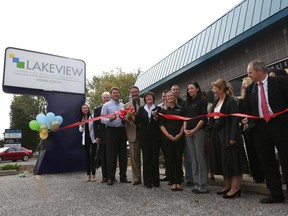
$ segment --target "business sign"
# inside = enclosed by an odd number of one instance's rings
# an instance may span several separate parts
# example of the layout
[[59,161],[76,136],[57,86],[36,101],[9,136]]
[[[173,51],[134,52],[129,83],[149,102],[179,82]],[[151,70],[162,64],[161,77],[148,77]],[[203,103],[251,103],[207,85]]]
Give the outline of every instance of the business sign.
[[7,48],[5,52],[5,61],[3,82],[3,86],[16,87],[49,91],[56,91],[61,92],[85,94],[85,81],[86,77],[85,70],[85,62],[81,60],[73,59],[54,55],[19,49],[15,48]]
[[12,138],[10,139],[16,138],[20,138],[22,137],[22,133],[21,130],[15,130],[9,129],[5,129],[4,136],[4,138],[8,138],[6,139]]
[[21,130],[15,130],[9,129],[5,129],[4,138],[4,147],[13,146],[21,146],[21,142],[22,134]]

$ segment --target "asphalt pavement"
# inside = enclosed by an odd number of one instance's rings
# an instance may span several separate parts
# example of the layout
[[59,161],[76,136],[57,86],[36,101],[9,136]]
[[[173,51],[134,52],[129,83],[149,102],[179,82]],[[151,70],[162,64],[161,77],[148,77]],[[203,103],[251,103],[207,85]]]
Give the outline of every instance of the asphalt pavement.
[[[209,187],[210,193],[198,195],[191,192],[191,188],[185,187],[183,191],[177,192],[172,192],[166,182],[162,182],[159,188],[146,189],[143,184],[134,186],[130,184],[117,182],[112,186],[100,183],[102,170],[98,169],[96,175],[97,182],[84,182],[86,175],[84,171],[80,172],[38,175],[28,174],[23,177],[15,175],[0,176],[0,192],[1,196],[0,215],[11,216],[19,215],[24,216],[40,216],[59,216],[65,215],[74,216],[103,215],[115,216],[124,215],[143,215],[147,216],[152,215],[210,215],[259,215],[263,216],[268,215],[286,216],[288,211],[287,199],[285,204],[260,204],[259,200],[265,196],[263,194],[253,193],[249,192],[249,187],[243,188],[241,198],[227,200],[216,194],[221,188],[221,178],[217,178]],[[131,179],[131,167],[128,167],[127,174],[129,179]],[[22,163],[31,163],[31,159],[27,162],[19,162]]]

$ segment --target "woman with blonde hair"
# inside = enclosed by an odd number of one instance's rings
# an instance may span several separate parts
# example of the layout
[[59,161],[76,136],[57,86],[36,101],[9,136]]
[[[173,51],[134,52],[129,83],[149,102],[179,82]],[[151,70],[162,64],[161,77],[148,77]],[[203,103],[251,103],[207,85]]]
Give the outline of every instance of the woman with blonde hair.
[[233,97],[233,88],[230,83],[221,79],[219,79],[211,83],[213,92],[217,98],[214,102],[212,108],[212,112],[217,112],[229,115],[226,117],[222,117],[216,116],[208,120],[211,126],[211,137],[210,141],[211,149],[211,166],[212,172],[216,175],[223,175],[224,181],[224,187],[221,191],[217,192],[217,195],[223,195],[223,198],[229,199],[241,196],[241,187],[242,177],[244,173],[248,173],[248,167],[242,139],[239,127],[240,118],[236,117],[228,114],[239,113],[237,103]]
[[247,86],[249,86],[252,82],[251,78],[247,76],[248,77],[244,77],[242,81],[241,89],[241,93],[240,98],[243,99],[245,98],[246,90]]
[[[167,158],[168,172],[171,185],[171,191],[181,191],[184,189],[181,187],[182,171],[183,173],[182,166],[182,157],[184,149],[183,122],[182,120],[170,119],[164,118],[163,116],[159,116],[159,122],[160,128],[162,132],[163,145],[165,145],[167,150]],[[161,111],[162,114],[174,115],[183,116],[183,109],[177,105],[177,99],[172,91],[168,91],[166,94],[165,104]]]

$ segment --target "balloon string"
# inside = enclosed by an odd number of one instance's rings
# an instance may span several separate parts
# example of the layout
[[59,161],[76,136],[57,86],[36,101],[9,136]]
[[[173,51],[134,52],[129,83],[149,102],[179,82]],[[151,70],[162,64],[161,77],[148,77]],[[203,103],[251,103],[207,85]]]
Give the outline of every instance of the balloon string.
[[41,139],[39,143],[35,152],[38,152],[38,150],[40,146],[44,141],[44,139]]

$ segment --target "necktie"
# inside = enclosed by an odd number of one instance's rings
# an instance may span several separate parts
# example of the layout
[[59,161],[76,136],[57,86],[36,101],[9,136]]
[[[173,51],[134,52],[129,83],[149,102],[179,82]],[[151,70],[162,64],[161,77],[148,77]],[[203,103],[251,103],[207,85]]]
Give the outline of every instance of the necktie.
[[133,106],[136,113],[137,111],[137,103],[139,105],[138,101],[137,100],[133,100]]
[[269,115],[268,107],[265,95],[263,84],[261,81],[259,84],[260,88],[261,102],[261,107],[264,118],[266,122],[269,122],[270,118],[270,113]]

